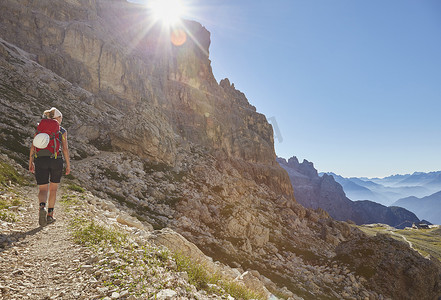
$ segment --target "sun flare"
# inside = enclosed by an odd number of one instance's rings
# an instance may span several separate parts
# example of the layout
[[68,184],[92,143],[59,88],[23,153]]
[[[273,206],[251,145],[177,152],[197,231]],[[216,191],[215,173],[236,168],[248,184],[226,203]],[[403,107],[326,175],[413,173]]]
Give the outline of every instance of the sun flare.
[[153,0],[149,3],[149,7],[151,10],[153,15],[156,20],[161,22],[165,25],[172,26],[179,22],[184,14],[186,9],[184,4],[182,0]]

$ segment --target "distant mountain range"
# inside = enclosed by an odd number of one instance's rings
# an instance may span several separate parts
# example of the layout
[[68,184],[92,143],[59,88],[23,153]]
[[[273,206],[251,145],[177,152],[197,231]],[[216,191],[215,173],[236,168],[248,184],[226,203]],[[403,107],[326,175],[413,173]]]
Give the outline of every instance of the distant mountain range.
[[399,206],[407,209],[415,213],[420,219],[424,219],[436,224],[441,224],[441,171],[428,173],[418,172],[405,175],[396,175],[383,178],[355,178],[357,177],[346,178],[329,172],[325,175],[332,175],[337,182],[342,186],[346,196],[352,200],[370,200],[385,205]]
[[418,216],[422,218],[426,219],[433,223],[437,224],[441,224],[441,191],[428,196],[421,198],[419,198],[412,196],[400,199],[392,204],[394,205],[403,207],[413,212]]
[[[404,228],[420,221],[416,215],[404,208],[392,206],[390,207],[371,201],[351,201],[345,194],[344,188],[334,179],[334,175],[323,174],[319,175],[312,162],[305,160],[300,164],[296,157],[292,157],[287,161],[281,157],[277,159],[280,165],[287,171],[294,189],[294,195],[297,201],[305,207],[314,209],[321,208],[328,212],[335,219],[344,221],[351,220],[357,224],[384,223],[399,228]],[[371,192],[369,189],[348,180],[343,182],[349,186],[353,186],[365,191],[368,196]],[[365,184],[373,186],[377,185],[375,182]]]
[[383,178],[358,178],[356,177],[346,178],[331,172],[325,173],[333,176],[336,181],[341,184],[346,194],[346,196],[352,200],[370,200],[385,205],[390,205],[400,199],[412,196],[417,197],[423,197],[431,195],[441,190],[441,171],[428,173],[416,172],[412,174],[402,175],[395,175]]

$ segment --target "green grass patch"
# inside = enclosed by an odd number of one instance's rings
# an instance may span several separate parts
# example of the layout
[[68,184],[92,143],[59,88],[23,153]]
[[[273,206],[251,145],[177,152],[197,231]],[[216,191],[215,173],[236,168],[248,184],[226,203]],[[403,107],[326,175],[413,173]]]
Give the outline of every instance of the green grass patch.
[[11,188],[7,188],[6,197],[4,197],[0,198],[0,220],[2,220],[8,222],[16,222],[18,221],[18,217],[16,213],[9,210],[12,206],[13,207],[21,206],[21,202],[17,195],[16,195],[14,191],[13,193]]
[[110,229],[95,223],[95,222],[81,217],[77,217],[72,219],[70,225],[73,230],[73,235],[75,242],[87,246],[97,246],[105,244],[117,247],[120,247],[127,239],[125,235],[115,230]]
[[[223,278],[218,274],[208,272],[206,268],[202,265],[194,262],[188,257],[179,253],[174,253],[173,257],[177,264],[178,271],[187,273],[189,277],[189,282],[197,287],[197,289],[203,289],[209,292],[220,294],[228,294],[237,299],[266,299],[266,296],[253,291],[241,284],[231,281],[221,279]],[[213,289],[212,285],[216,285],[220,287],[221,291]]]
[[[89,247],[107,258],[99,261],[100,269],[107,270],[106,273],[114,274],[103,283],[117,290],[128,290],[130,294],[141,295],[147,294],[151,297],[164,288],[177,288],[173,284],[164,280],[164,269],[168,269],[168,272],[184,272],[188,274],[188,283],[192,284],[199,290],[204,290],[209,293],[224,296],[228,294],[237,299],[266,299],[265,295],[260,294],[247,288],[241,284],[223,279],[218,274],[214,274],[208,271],[205,266],[194,261],[188,257],[178,253],[171,253],[168,249],[147,245],[141,246],[133,242],[129,234],[114,228],[99,224],[85,217],[76,217],[75,212],[81,204],[78,195],[66,193],[61,200],[71,217],[69,226],[73,238],[76,243]],[[118,264],[112,264],[112,260],[118,257]]]
[[10,200],[4,199],[0,199],[0,210],[5,209],[7,209],[12,206],[19,206],[21,205],[21,201],[19,199],[15,198],[14,198]]
[[64,194],[59,202],[63,205],[66,212],[71,213],[76,207],[80,205],[80,203],[79,199],[75,196],[70,194]]
[[22,203],[19,199],[15,198],[11,201],[12,206],[20,206]]
[[0,199],[0,210],[4,209],[8,209],[6,208],[10,207],[9,202],[5,199]]
[[85,191],[85,189],[76,184],[70,184],[66,187],[70,190],[75,191],[80,193],[84,193]]
[[24,177],[19,174],[18,173],[15,169],[15,168],[8,164],[4,162],[0,162],[0,186],[5,186],[9,184],[9,182],[10,182],[18,184],[23,184],[26,182],[25,181]]
[[71,174],[67,174],[69,175],[64,175],[65,178],[69,180],[74,180],[75,178],[76,177]]
[[66,206],[69,207],[73,207],[77,205],[80,205],[80,201],[79,200],[75,195],[66,194],[62,196],[61,203]]
[[374,236],[378,233],[376,232],[386,232],[387,227],[375,226],[376,227],[365,226],[352,225],[352,226],[356,227],[362,231],[369,236]]
[[215,284],[220,278],[215,274],[209,274],[203,266],[199,264],[195,264],[190,258],[179,253],[174,253],[173,257],[177,264],[178,271],[187,273],[189,277],[189,282],[194,285],[199,289],[207,289],[208,284]]
[[229,294],[236,299],[259,299],[263,300],[268,298],[265,295],[257,293],[253,291],[252,291],[245,286],[237,283],[229,281],[225,282],[221,281],[220,284],[221,287],[224,288],[225,292]]
[[12,222],[17,222],[17,217],[14,213],[3,210],[1,210],[0,213],[0,220],[7,222],[14,223]]
[[408,241],[412,243],[413,247],[420,252],[423,256],[431,255],[441,261],[441,231],[437,228],[433,228],[429,229],[419,229],[399,230],[395,232],[405,237]]
[[412,243],[412,247],[417,250],[420,254],[424,256],[431,255],[441,261],[441,228],[421,229],[408,229],[396,230],[389,227],[384,227],[378,226],[374,227],[362,226],[355,226],[364,232],[368,235],[373,236],[377,234],[377,233],[388,234],[393,238],[400,241],[404,241],[406,240]]

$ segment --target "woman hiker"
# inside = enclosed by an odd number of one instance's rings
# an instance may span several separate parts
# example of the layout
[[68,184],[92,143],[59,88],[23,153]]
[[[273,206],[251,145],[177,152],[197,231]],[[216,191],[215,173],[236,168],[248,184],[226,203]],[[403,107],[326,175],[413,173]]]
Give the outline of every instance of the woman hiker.
[[[38,195],[39,205],[39,225],[42,226],[55,222],[54,216],[54,208],[56,200],[56,193],[62,176],[63,166],[63,156],[66,164],[66,175],[70,174],[70,163],[67,136],[67,132],[64,128],[60,126],[62,121],[62,114],[57,108],[53,107],[49,110],[44,111],[43,119],[39,124],[37,128],[37,133],[47,133],[45,134],[37,134],[30,149],[29,167],[29,171],[35,174],[36,181],[39,189]],[[46,210],[46,203],[48,200],[48,210]],[[60,149],[63,151],[61,156]],[[55,122],[48,120],[55,120]]]

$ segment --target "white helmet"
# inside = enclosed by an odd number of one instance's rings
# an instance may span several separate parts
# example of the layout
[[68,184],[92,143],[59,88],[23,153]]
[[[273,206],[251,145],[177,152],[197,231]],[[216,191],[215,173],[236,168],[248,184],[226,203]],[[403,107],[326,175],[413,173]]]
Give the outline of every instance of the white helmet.
[[36,135],[33,140],[33,144],[36,148],[43,149],[47,147],[49,143],[50,139],[49,135],[46,133],[40,133]]

